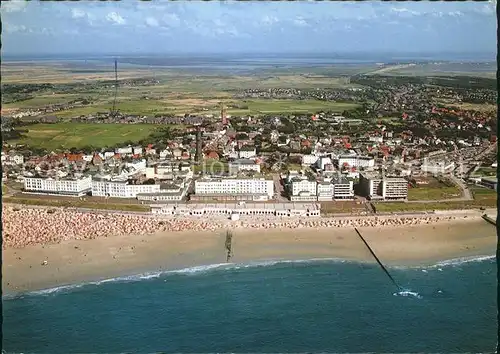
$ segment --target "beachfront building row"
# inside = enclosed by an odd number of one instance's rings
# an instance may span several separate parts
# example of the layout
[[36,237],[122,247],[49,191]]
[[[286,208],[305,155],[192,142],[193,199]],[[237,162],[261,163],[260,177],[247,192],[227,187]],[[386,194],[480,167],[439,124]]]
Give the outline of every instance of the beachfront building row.
[[214,200],[265,201],[273,198],[274,194],[274,183],[272,179],[266,178],[240,178],[230,177],[226,178],[222,177],[215,178],[205,177],[195,181],[194,188],[195,194],[189,197],[191,200],[204,201]]
[[218,216],[230,218],[236,220],[241,216],[265,216],[288,217],[320,217],[320,204],[316,203],[258,203],[225,203],[223,204],[189,204],[151,205],[151,213],[159,215],[172,215],[195,216]]
[[295,202],[302,201],[321,201],[344,200],[350,200],[354,199],[354,185],[352,180],[349,180],[343,177],[337,177],[330,179],[325,178],[318,180],[314,178],[308,178],[294,177],[289,182],[289,192],[290,200]]
[[26,192],[43,194],[64,195],[81,197],[88,194],[92,189],[92,179],[89,175],[88,177],[59,179],[53,178],[36,178],[28,177],[24,178],[24,189]]
[[24,183],[24,188],[25,192],[34,193],[59,195],[74,196],[84,196],[90,194],[97,197],[128,198],[135,198],[145,201],[181,201],[186,196],[190,181],[185,181],[181,179],[176,180],[175,183],[164,183],[160,184],[152,183],[140,183],[138,180],[126,178],[113,178],[109,176],[89,176],[85,177],[79,177],[59,179],[47,178],[25,178]]
[[405,178],[399,177],[385,177],[378,173],[369,173],[365,172],[360,174],[360,178],[359,182],[361,194],[366,197],[372,200],[382,200],[386,201],[397,200],[407,200],[408,196],[408,182]]

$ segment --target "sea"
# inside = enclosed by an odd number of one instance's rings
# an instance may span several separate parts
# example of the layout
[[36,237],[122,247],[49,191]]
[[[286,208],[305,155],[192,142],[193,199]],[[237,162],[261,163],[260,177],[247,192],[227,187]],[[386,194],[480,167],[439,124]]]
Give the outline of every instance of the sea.
[[8,353],[72,353],[245,352],[384,352],[455,352],[494,352],[497,343],[496,260],[491,256],[446,261],[423,267],[387,267],[390,273],[402,290],[398,289],[377,265],[338,260],[271,261],[245,264],[220,264],[159,273],[152,273],[56,288],[3,298],[3,350]]

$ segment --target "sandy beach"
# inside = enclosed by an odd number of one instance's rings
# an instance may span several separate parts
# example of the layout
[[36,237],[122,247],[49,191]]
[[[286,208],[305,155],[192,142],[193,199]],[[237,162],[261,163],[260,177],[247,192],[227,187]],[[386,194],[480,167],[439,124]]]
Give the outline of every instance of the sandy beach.
[[[63,285],[163,270],[172,270],[205,265],[225,263],[226,259],[225,232],[223,228],[213,228],[209,225],[204,229],[198,223],[196,229],[180,231],[162,230],[150,233],[126,233],[110,237],[105,235],[89,238],[68,237],[56,242],[32,242],[21,247],[8,246],[3,251],[3,286],[6,293],[14,293],[48,288]],[[370,226],[365,221],[357,226],[367,241],[385,264],[410,265],[432,264],[439,260],[482,255],[493,255],[496,248],[496,228],[481,219],[477,214],[468,216],[458,215],[419,222],[414,221],[389,223],[377,221],[377,227]],[[323,258],[339,258],[367,262],[375,261],[349,223],[342,227],[308,227],[299,223],[297,227],[250,228],[246,227],[234,228],[232,263],[245,263],[270,260],[299,260]],[[58,229],[55,225],[50,231],[56,234]]]

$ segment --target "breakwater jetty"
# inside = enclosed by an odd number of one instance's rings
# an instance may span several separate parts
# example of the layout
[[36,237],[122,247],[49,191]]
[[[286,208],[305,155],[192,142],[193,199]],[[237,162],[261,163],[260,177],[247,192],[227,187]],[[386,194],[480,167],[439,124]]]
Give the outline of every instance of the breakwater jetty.
[[495,226],[496,226],[496,217],[495,219],[491,217],[486,214],[482,215],[482,218],[489,223]]

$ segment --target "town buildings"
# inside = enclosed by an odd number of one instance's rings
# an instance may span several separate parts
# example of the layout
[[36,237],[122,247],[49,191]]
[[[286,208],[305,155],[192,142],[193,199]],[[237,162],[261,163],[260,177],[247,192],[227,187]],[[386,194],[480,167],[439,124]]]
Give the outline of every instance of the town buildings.
[[321,201],[344,200],[352,200],[354,197],[353,181],[341,176],[336,176],[332,178],[325,178],[317,179],[314,177],[305,178],[296,176],[290,180],[289,187],[290,200],[295,202],[302,201]]

